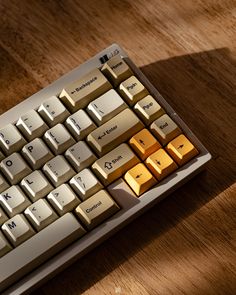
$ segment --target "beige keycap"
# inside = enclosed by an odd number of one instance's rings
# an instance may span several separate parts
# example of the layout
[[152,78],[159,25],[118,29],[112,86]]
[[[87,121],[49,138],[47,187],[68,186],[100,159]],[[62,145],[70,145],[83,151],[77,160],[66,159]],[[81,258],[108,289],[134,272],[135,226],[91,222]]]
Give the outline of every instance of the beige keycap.
[[13,153],[13,154],[6,158],[0,163],[0,167],[3,173],[7,178],[12,185],[15,184],[16,184],[21,181],[24,177],[31,173],[32,170],[24,160],[21,155],[17,153]]
[[100,191],[80,204],[76,209],[75,211],[78,217],[81,219],[88,229],[92,229],[93,228],[102,222],[109,217],[115,214],[119,209],[119,207],[106,191],[102,190],[100,190]]
[[37,231],[39,231],[57,219],[58,217],[54,210],[53,210],[45,199],[40,199],[34,203],[30,206],[24,211],[25,215],[30,222]]
[[38,138],[35,139],[23,147],[25,148],[22,149],[22,153],[24,157],[26,160],[34,170],[41,168],[46,162],[53,158],[53,154],[52,153],[43,141],[42,139]]
[[111,81],[114,86],[115,87],[116,87],[123,81],[132,75],[133,75],[132,71],[131,70],[124,60],[119,56],[114,56],[106,62],[103,66],[101,70],[107,78]]
[[9,185],[5,178],[4,179],[3,175],[0,174],[0,194],[2,192],[8,188],[9,188]]
[[153,121],[163,115],[165,112],[164,110],[151,95],[148,95],[142,99],[135,104],[134,109],[134,110],[136,113],[141,119],[147,125],[151,124]]
[[21,187],[31,200],[33,202],[39,199],[40,198],[45,197],[52,189],[53,191],[53,187],[46,178],[41,171],[36,170],[24,178],[21,182]]
[[22,277],[44,262],[47,261],[54,255],[64,248],[80,238],[85,232],[84,228],[81,226],[72,213],[67,213],[63,216],[62,216],[26,241],[19,247],[15,248],[0,259],[1,279],[1,290],[2,290],[13,284]]
[[152,132],[163,145],[165,145],[171,140],[181,134],[181,130],[173,120],[166,114],[165,114],[159,118],[152,123],[150,127]]
[[129,139],[133,135],[142,129],[144,125],[133,112],[129,109],[125,109],[109,121],[99,127],[88,135],[87,139],[89,143],[96,152],[97,154],[101,156],[108,152],[114,148],[121,143]]
[[3,208],[7,214],[11,217],[18,213],[22,212],[25,208],[31,204],[30,202],[21,189],[18,185],[13,185],[8,189],[0,194],[0,203]]
[[23,134],[25,138],[29,141],[30,141],[37,137],[41,137],[48,128],[48,127],[46,124],[35,110],[31,110],[24,115],[20,117],[16,125],[18,128]]
[[12,249],[11,245],[9,243],[1,232],[0,233],[0,257],[4,256],[4,255]]
[[121,95],[130,106],[132,106],[138,101],[149,94],[147,90],[143,85],[135,76],[131,76],[131,77],[121,83],[119,87],[119,92]]
[[98,69],[94,69],[87,74],[83,77],[72,83],[64,88],[61,93],[60,96],[61,99],[68,108],[70,110],[74,112],[80,108],[84,108],[94,99],[107,91],[112,88],[111,84],[109,82],[103,74]]
[[92,195],[99,191],[99,190],[103,188],[102,184],[100,182],[93,174],[89,169],[84,169],[76,175],[70,180],[70,184],[71,186],[78,195],[79,195],[80,199],[84,200],[88,198]]
[[38,110],[38,111],[42,117],[50,127],[51,127],[57,124],[65,121],[66,119],[70,114],[69,112],[61,102],[56,96],[52,96],[42,103]]
[[119,95],[114,89],[112,89],[107,92],[96,99],[94,100],[88,105],[87,110],[89,114],[96,123],[98,125],[100,125],[106,122],[126,108],[128,107],[127,105]]
[[70,211],[71,211],[81,202],[69,186],[68,184],[63,184],[57,188],[50,193],[47,198],[50,203],[59,215],[62,215]]
[[26,143],[26,141],[14,125],[10,124],[0,129],[0,146],[5,153],[5,154],[9,155],[14,152],[19,151]]
[[95,123],[91,120],[84,110],[80,109],[82,110],[80,110],[68,117],[68,118],[65,123],[68,129],[77,141],[84,139],[89,133],[93,131],[96,127]]
[[3,224],[2,229],[2,230],[14,247],[15,247],[22,243],[26,240],[30,238],[35,232],[31,226],[27,221],[23,214],[18,214]]
[[59,155],[57,156],[48,162],[44,165],[43,170],[46,175],[55,187],[57,187],[65,182],[66,182],[75,175],[75,172],[62,155]]
[[120,145],[116,148],[101,158],[96,161],[92,166],[92,168],[94,172],[104,185],[107,185],[119,178],[129,169],[141,161],[138,158],[126,143]]
[[59,155],[57,154],[61,154],[67,150],[71,145],[75,144],[75,141],[70,134],[62,124],[57,124],[57,125],[53,127],[46,132],[44,136],[44,139],[49,147],[50,147],[54,154]]
[[0,208],[0,227],[8,218],[4,211]]
[[67,159],[76,171],[78,172],[92,164],[97,158],[84,141],[80,141],[74,145],[66,151],[65,155]]

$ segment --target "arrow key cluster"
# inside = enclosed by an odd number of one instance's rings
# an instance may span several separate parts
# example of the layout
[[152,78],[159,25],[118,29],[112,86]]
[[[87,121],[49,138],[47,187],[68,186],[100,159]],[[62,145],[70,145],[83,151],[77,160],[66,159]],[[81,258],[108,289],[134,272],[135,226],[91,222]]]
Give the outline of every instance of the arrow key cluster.
[[151,133],[146,129],[142,129],[129,140],[129,144],[142,161],[144,161],[144,164],[140,163],[132,168],[125,174],[124,178],[129,185],[138,196],[139,196],[155,185],[157,181],[160,181],[174,172],[178,167],[183,165],[196,156],[199,152],[184,134],[179,135],[170,141],[164,148],[161,145]]

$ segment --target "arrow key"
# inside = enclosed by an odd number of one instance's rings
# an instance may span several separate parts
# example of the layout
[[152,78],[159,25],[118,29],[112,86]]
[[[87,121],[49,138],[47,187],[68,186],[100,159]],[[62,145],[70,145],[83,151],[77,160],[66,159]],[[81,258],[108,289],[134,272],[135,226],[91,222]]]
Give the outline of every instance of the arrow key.
[[150,188],[157,183],[156,179],[153,176],[145,166],[144,164],[140,163],[139,163],[127,172],[126,173],[124,177],[126,181],[136,194],[139,196],[145,192]]
[[155,138],[147,129],[143,129],[132,137],[129,142],[129,143],[132,148],[142,160],[145,160],[149,155],[153,153],[160,148],[161,148],[161,145],[160,144]]
[[198,151],[194,146],[188,139],[185,135],[181,134],[169,143],[166,148],[168,152],[177,163],[177,164],[181,166],[188,162],[191,159],[198,154]]
[[153,174],[159,181],[161,180],[170,174],[178,168],[177,164],[173,161],[173,160],[167,153],[164,149],[160,149],[148,157],[145,163],[149,169]]

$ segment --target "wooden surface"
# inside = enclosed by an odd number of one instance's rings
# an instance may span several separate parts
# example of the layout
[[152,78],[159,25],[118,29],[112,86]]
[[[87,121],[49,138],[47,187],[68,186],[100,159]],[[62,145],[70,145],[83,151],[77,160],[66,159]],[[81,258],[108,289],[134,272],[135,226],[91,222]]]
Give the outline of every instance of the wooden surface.
[[228,0],[195,0],[105,1],[42,1],[18,1],[0,0],[0,111],[3,112],[42,88],[112,43],[116,42],[123,46],[131,57],[192,129],[213,155],[207,170],[196,177],[159,204],[140,217],[117,234],[36,291],[33,295],[60,294],[162,294],[217,294],[222,295],[235,294],[236,286],[235,220],[236,190],[236,52],[236,1]]

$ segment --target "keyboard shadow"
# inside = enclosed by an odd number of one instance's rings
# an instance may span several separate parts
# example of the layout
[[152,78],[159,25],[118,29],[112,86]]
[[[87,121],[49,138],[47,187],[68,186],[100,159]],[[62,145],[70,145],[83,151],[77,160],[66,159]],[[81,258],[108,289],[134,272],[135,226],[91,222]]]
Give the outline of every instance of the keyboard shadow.
[[[213,155],[213,159],[209,164],[207,170],[201,173],[154,207],[102,244],[44,285],[33,293],[35,295],[52,294],[55,287],[61,286],[61,295],[67,288],[67,294],[80,294],[87,290],[97,282],[105,278],[108,274],[128,260],[136,253],[140,251],[154,240],[158,239],[189,216],[193,214],[228,188],[235,182],[236,175],[235,142],[236,127],[235,120],[236,107],[235,103],[236,91],[236,62],[231,56],[227,48],[218,49],[181,56],[159,61],[142,67],[141,69],[180,116],[187,124]],[[228,214],[233,214],[233,206],[228,206]]]

